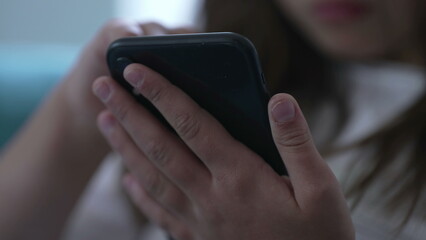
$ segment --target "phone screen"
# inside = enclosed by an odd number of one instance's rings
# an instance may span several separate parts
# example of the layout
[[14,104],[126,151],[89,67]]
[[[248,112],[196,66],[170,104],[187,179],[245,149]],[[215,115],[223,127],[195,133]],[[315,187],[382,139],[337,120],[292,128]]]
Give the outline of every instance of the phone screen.
[[[133,88],[124,80],[123,75],[124,68],[131,63],[139,63],[147,66],[161,74],[176,86],[180,88],[202,107],[212,114],[227,130],[233,137],[239,140],[258,154],[279,174],[286,174],[284,166],[272,139],[267,112],[267,106],[269,95],[266,90],[262,73],[255,49],[247,39],[239,35],[231,33],[213,33],[209,34],[198,34],[170,35],[150,37],[141,37],[121,39],[112,44],[108,52],[108,63],[113,78],[122,84],[131,93]],[[166,125],[168,124],[157,110],[143,96],[135,96],[138,101],[146,107]]]

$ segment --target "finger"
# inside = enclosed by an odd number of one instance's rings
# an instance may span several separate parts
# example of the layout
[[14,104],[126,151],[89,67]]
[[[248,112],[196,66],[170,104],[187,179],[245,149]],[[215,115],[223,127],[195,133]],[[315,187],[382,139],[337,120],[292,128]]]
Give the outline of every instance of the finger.
[[238,164],[243,164],[247,165],[249,160],[245,161],[236,161],[239,159],[252,159],[255,154],[242,144],[234,139],[224,128],[220,123],[204,110],[179,88],[173,85],[161,75],[142,65],[136,64],[131,64],[125,69],[124,76],[134,88],[151,102],[161,113],[182,139],[191,149],[206,165],[212,172],[219,170],[234,168]]
[[183,191],[190,196],[192,196],[197,187],[205,186],[210,176],[207,170],[203,165],[183,143],[144,108],[139,104],[113,80],[108,77],[103,77],[96,80],[93,86],[95,93],[105,104],[124,128],[137,146],[151,162]]
[[98,115],[98,126],[114,150],[121,155],[130,172],[141,182],[145,189],[161,203],[165,207],[174,211],[178,214],[187,213],[187,208],[190,204],[189,201],[182,192],[161,173],[145,156],[138,148],[109,111],[105,111]]
[[271,128],[275,143],[286,166],[296,197],[300,200],[304,200],[307,194],[311,194],[317,191],[322,191],[322,186],[329,187],[326,185],[333,184],[334,187],[335,178],[330,169],[318,152],[315,146],[306,121],[295,99],[286,94],[277,94],[270,100],[269,107]]
[[110,43],[120,38],[131,37],[140,36],[145,34],[142,28],[134,21],[119,19],[115,19],[110,21],[106,24],[109,44]]
[[186,27],[181,27],[177,28],[173,28],[169,29],[169,34],[185,34],[197,33],[201,32],[197,30],[192,28]]
[[165,209],[159,204],[141,187],[137,183],[137,182],[132,175],[126,175],[123,179],[123,183],[133,202],[152,222],[156,224],[170,234],[171,234],[174,239],[179,240],[189,240],[193,239],[192,235],[184,223],[167,210]]
[[138,25],[142,28],[144,35],[156,36],[157,35],[164,35],[169,33],[169,31],[167,28],[160,24],[155,22],[150,22],[146,23],[142,23]]
[[[143,31],[141,27],[136,22],[119,19],[114,19],[107,22],[101,29],[98,33],[96,38],[92,40],[88,47],[96,49],[97,55],[104,59],[106,56],[106,50],[111,43],[116,40],[121,38],[130,37],[134,37],[143,35]],[[89,50],[85,52],[90,52]]]
[[143,34],[152,36],[170,34],[183,34],[194,33],[197,31],[196,30],[189,28],[184,27],[174,28],[167,28],[164,26],[158,23],[154,22],[145,22],[139,24],[140,28],[143,30]]

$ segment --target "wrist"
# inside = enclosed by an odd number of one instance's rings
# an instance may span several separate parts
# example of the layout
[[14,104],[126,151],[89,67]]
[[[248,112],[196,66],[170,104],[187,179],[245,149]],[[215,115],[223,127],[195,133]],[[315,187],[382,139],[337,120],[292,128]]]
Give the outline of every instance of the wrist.
[[[89,133],[96,133],[98,132],[96,124],[96,120],[97,116],[103,108],[101,103],[94,96],[91,91],[91,84],[87,84],[83,85],[78,82],[82,77],[74,69],[70,73],[54,91],[51,96],[52,100],[55,104],[54,109],[62,114],[67,119],[63,119],[76,131],[81,131]],[[94,80],[97,77],[93,77]]]
[[96,120],[98,112],[87,107],[75,104],[75,102],[70,102],[67,90],[67,83],[65,82],[54,91],[45,104],[47,113],[44,115],[53,118],[46,121],[52,123],[55,132],[51,134],[57,135],[59,143],[65,144],[81,153],[81,158],[92,161],[92,158],[98,159],[107,154],[110,149],[97,127]]

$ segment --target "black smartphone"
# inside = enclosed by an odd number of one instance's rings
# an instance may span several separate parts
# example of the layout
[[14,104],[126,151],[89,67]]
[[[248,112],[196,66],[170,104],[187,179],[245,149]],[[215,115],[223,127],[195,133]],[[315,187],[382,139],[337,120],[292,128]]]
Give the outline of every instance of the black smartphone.
[[[265,81],[254,45],[246,38],[236,33],[201,33],[123,38],[112,43],[108,49],[107,60],[112,77],[132,94],[133,90],[123,77],[124,68],[132,63],[140,63],[160,73],[173,84],[180,88],[202,107],[213,115],[227,130],[232,136],[250,148],[264,159],[278,174],[283,175],[287,174],[283,162],[273,141],[268,118],[267,105],[270,97],[265,86]],[[134,94],[135,98],[148,109],[169,128],[174,131],[153,105],[140,95]]]

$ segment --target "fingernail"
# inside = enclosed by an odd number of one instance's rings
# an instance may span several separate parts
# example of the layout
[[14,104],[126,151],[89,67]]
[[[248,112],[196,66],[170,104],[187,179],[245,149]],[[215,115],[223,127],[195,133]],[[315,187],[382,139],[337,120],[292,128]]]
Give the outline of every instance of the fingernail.
[[286,100],[278,103],[273,107],[272,111],[272,115],[276,123],[281,123],[287,122],[291,120],[295,117],[295,107],[293,102],[288,100]]
[[145,75],[144,72],[138,69],[133,69],[127,73],[125,77],[127,80],[133,87],[138,88],[142,85],[144,78]]
[[111,91],[109,85],[104,82],[98,83],[95,89],[95,94],[104,102],[106,102],[108,99],[110,95]]

